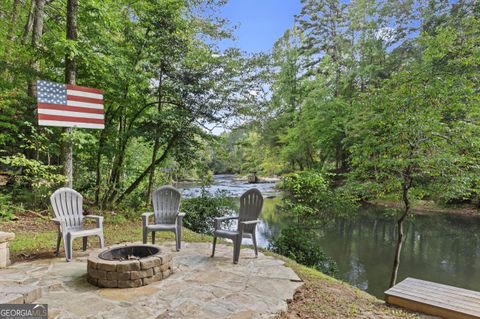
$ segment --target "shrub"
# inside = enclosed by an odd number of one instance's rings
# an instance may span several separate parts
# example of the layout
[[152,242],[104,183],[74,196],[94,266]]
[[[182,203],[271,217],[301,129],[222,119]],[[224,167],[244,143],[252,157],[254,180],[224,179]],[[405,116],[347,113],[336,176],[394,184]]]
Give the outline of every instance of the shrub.
[[211,194],[203,187],[202,187],[200,196],[188,199],[182,201],[181,211],[186,213],[186,216],[184,220],[184,225],[195,232],[207,234],[212,234],[214,229],[214,218],[233,214],[235,206],[233,199],[228,196],[228,192],[219,190],[215,194]]
[[336,262],[323,252],[314,239],[319,235],[314,231],[318,226],[322,226],[332,221],[337,217],[349,217],[357,211],[357,205],[355,199],[342,191],[331,187],[329,181],[322,173],[314,171],[303,171],[285,176],[278,187],[284,191],[280,211],[291,223],[289,227],[282,229],[279,236],[272,238],[269,249],[307,266],[312,267],[330,276],[335,276],[337,272]]
[[0,220],[8,220],[12,219],[15,215],[15,211],[17,208],[13,206],[10,194],[4,194],[0,193]]
[[18,154],[16,155],[0,158],[0,163],[16,169],[13,178],[13,182],[12,201],[17,202],[28,203],[29,207],[36,209],[48,207],[48,199],[53,190],[63,184],[66,178],[62,175],[57,173],[58,167],[51,165],[46,165],[36,160],[28,159],[22,154]]
[[279,186],[285,193],[281,207],[281,211],[291,217],[295,218],[298,224],[308,224],[312,225],[319,224],[325,224],[337,217],[343,217],[353,215],[356,211],[356,203],[354,199],[346,193],[331,188],[327,179],[321,173],[312,171],[302,171],[304,172],[295,173],[285,176]]
[[293,225],[282,230],[279,236],[272,238],[269,247],[269,249],[276,253],[283,255],[299,263],[316,269],[330,276],[336,276],[338,271],[336,262],[325,254],[317,244],[314,238],[317,236],[313,230],[309,230]]

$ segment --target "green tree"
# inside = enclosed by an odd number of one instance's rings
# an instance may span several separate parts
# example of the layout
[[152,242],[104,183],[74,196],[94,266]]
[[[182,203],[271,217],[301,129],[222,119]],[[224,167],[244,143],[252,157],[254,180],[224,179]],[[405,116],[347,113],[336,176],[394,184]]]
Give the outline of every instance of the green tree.
[[398,194],[404,204],[404,208],[397,222],[398,236],[392,275],[390,282],[391,287],[396,283],[402,245],[404,237],[404,222],[411,211],[411,202],[416,190],[423,188],[441,189],[465,194],[472,186],[472,174],[478,174],[478,143],[480,107],[478,96],[475,92],[478,82],[474,74],[478,71],[478,46],[480,39],[477,29],[480,23],[474,19],[465,19],[461,31],[450,26],[437,28],[435,35],[423,35],[419,41],[424,47],[424,53],[421,61],[407,66],[395,74],[378,89],[372,90],[363,96],[355,106],[355,111],[348,126],[352,171],[352,178],[361,181],[374,194]]

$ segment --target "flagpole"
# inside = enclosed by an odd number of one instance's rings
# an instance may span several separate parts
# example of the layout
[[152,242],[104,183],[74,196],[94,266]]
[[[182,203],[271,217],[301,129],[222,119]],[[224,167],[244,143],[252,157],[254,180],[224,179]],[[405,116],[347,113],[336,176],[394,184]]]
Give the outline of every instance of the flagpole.
[[[72,136],[73,128],[68,127],[64,129],[66,139],[64,145],[64,174],[66,178],[66,186],[72,188],[73,184],[73,149]],[[67,13],[66,36],[67,40],[76,41],[77,39],[77,22],[78,0],[67,0]],[[71,52],[67,52],[65,60],[65,80],[66,84],[75,85],[76,83],[76,70],[75,57]]]

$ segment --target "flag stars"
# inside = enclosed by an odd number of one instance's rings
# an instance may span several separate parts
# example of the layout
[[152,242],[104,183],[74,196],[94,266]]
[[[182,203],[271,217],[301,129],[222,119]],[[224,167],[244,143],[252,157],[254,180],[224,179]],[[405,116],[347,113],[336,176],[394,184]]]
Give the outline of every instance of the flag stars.
[[65,85],[59,84],[54,83],[46,81],[38,81],[37,84],[38,98],[39,102],[54,104],[66,104],[67,94]]

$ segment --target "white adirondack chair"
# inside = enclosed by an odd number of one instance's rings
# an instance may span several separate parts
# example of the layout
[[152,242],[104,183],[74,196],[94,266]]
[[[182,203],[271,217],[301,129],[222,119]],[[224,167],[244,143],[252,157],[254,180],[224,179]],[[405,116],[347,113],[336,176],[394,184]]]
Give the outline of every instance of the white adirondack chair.
[[[83,237],[83,250],[86,250],[87,246],[87,236],[98,236],[100,240],[100,245],[102,249],[104,247],[103,224],[103,217],[94,215],[83,216],[83,196],[79,193],[72,189],[65,187],[57,190],[51,195],[50,200],[55,216],[52,220],[58,225],[58,232],[56,253],[58,256],[59,252],[60,242],[63,237],[67,262],[72,260],[72,254],[73,240],[76,238]],[[94,219],[96,222],[96,228],[90,229],[85,229],[83,226],[84,219]]]
[[[242,241],[243,238],[251,238],[253,243],[256,257],[258,256],[258,251],[256,239],[256,224],[261,221],[257,218],[259,218],[263,205],[263,197],[261,193],[258,189],[253,188],[245,192],[240,198],[240,205],[239,216],[230,216],[215,218],[215,225],[212,253],[211,257],[214,257],[217,237],[227,238],[232,240],[234,245],[233,263],[238,263]],[[234,219],[238,219],[237,230],[229,230],[221,229],[221,222]]]
[[[143,239],[143,243],[146,244],[148,239],[148,233],[152,232],[152,244],[155,244],[155,232],[160,231],[171,231],[175,233],[176,241],[176,250],[179,251],[181,247],[181,231],[185,214],[180,212],[179,211],[181,196],[180,192],[175,188],[171,186],[164,186],[159,188],[152,193],[152,201],[154,212],[142,213]],[[154,214],[154,224],[149,224],[149,217]]]

